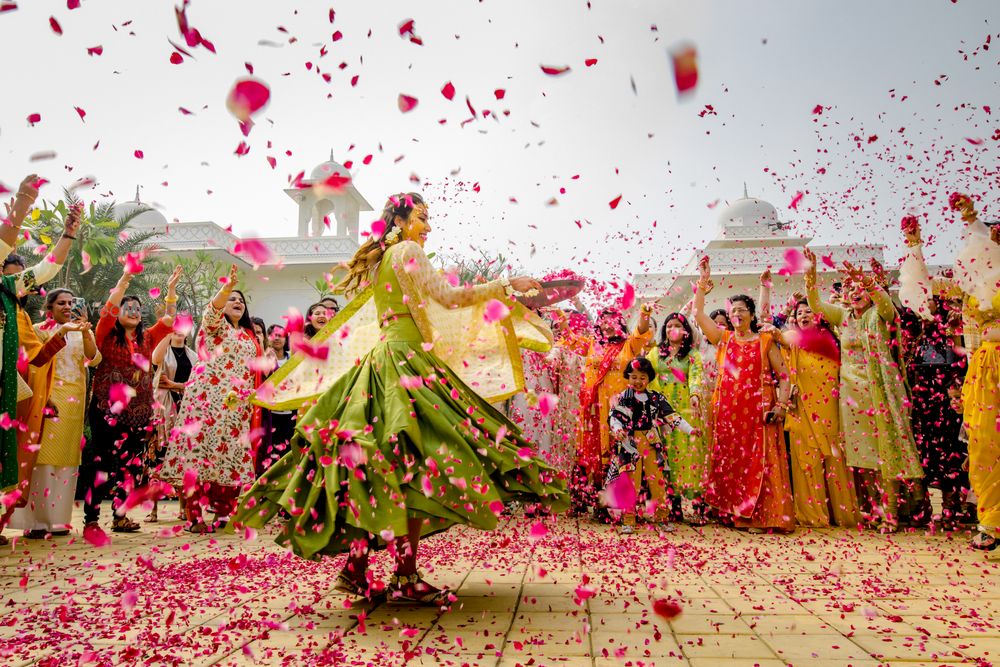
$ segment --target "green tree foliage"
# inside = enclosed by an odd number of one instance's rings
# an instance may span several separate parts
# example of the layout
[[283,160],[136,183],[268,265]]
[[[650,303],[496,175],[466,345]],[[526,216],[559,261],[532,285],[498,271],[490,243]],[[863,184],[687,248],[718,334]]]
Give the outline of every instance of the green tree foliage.
[[518,275],[518,270],[510,265],[508,259],[502,254],[493,255],[485,250],[478,250],[476,255],[470,256],[455,254],[441,256],[439,262],[445,270],[455,273],[463,284],[480,284],[500,278],[506,271],[510,270],[512,275]]
[[[140,209],[122,218],[115,218],[113,202],[93,202],[85,209],[79,232],[62,271],[46,287],[65,287],[87,300],[93,317],[121,276],[123,268],[120,260],[130,253],[138,253],[144,248],[150,248],[150,241],[156,233],[130,229],[131,220],[146,209]],[[67,189],[62,200],[54,203],[46,202],[34,210],[29,220],[24,225],[34,243],[48,246],[57,241],[62,232],[69,207],[81,200]],[[152,255],[144,260],[145,270],[132,281],[130,291],[148,300],[149,289],[164,285],[170,269]]]

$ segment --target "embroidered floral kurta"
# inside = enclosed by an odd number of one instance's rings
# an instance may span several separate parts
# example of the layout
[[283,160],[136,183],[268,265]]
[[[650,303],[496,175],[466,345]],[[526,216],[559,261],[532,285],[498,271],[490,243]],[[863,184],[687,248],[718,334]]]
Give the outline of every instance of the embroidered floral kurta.
[[253,407],[250,400],[255,390],[255,374],[250,370],[248,362],[258,356],[251,332],[231,325],[220,310],[216,310],[210,303],[206,308],[198,335],[198,347],[208,359],[193,369],[175,424],[177,431],[169,442],[160,477],[175,484],[183,479],[185,470],[196,469],[199,483],[212,482],[225,486],[236,486],[250,483],[255,479],[250,434]]
[[909,408],[905,378],[890,351],[891,335],[887,325],[896,319],[896,310],[888,295],[879,289],[870,292],[874,304],[858,317],[850,310],[822,302],[815,287],[808,291],[809,306],[819,312],[835,327],[841,342],[842,355],[839,390],[840,418],[846,461],[852,467],[880,471],[885,479],[918,479],[924,476],[910,427]]

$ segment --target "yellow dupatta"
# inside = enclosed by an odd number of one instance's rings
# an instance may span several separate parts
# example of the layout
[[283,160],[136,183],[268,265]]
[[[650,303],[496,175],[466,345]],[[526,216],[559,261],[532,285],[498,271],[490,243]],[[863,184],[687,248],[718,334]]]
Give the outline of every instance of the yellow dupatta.
[[[551,331],[542,319],[519,303],[511,304],[509,316],[494,322],[486,322],[484,315],[488,299],[457,307],[448,307],[426,294],[419,274],[394,266],[393,274],[424,342],[433,344],[432,351],[468,385],[489,402],[502,401],[524,389],[524,377],[519,347],[544,353],[551,348],[553,340]],[[361,292],[310,340],[313,345],[328,345],[328,359],[322,360],[298,352],[262,385],[253,400],[257,405],[274,410],[294,410],[320,396],[381,341],[380,323],[374,297],[374,289],[385,289],[383,281],[378,281]],[[390,247],[381,262],[392,261],[396,254],[416,252],[412,243]]]

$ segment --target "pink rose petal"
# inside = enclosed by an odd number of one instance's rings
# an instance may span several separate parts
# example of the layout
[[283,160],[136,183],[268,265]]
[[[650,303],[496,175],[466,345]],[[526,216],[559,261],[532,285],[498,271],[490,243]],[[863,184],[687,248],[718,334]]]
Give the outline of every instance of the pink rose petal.
[[240,121],[245,123],[255,114],[266,106],[270,98],[270,90],[266,83],[253,77],[246,77],[237,80],[227,95],[226,106],[230,113]]
[[257,267],[270,263],[273,259],[273,253],[269,245],[259,239],[245,239],[234,244],[233,253],[248,258],[251,264]]
[[400,93],[397,102],[399,110],[404,113],[407,113],[414,109],[418,104],[418,99],[412,96]]
[[486,305],[484,310],[483,319],[488,323],[495,323],[509,317],[510,313],[510,309],[503,303],[496,299],[491,299]]

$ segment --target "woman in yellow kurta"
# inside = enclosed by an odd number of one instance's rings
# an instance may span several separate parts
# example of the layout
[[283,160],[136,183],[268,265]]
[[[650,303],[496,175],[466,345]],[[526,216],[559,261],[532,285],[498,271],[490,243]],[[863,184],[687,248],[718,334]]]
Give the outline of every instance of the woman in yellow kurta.
[[43,538],[46,534],[65,535],[69,531],[81,457],[81,446],[86,408],[87,368],[98,365],[101,357],[84,310],[75,307],[75,295],[67,289],[55,289],[46,294],[46,312],[51,319],[34,326],[38,339],[44,343],[55,336],[64,336],[66,344],[46,366],[35,371],[48,379],[47,387],[48,401],[56,414],[41,423],[40,446],[31,479],[27,507],[15,513],[12,524],[25,530],[28,538]]
[[807,527],[829,527],[832,523],[845,527],[856,527],[860,521],[852,476],[848,471],[841,446],[838,392],[840,364],[840,352],[835,337],[824,321],[819,320],[806,300],[796,303],[790,319],[791,326],[781,332],[793,388],[792,407],[785,420],[785,429],[789,432],[792,469],[793,497],[798,524]]
[[900,273],[900,297],[902,302],[923,317],[928,317],[934,287],[955,284],[963,293],[963,318],[965,345],[971,356],[962,391],[963,419],[969,442],[969,481],[977,500],[979,531],[971,543],[974,548],[991,551],[1000,546],[1000,420],[1000,291],[1000,227],[988,227],[978,219],[978,214],[969,196],[954,193],[950,197],[950,205],[959,212],[967,225],[964,245],[956,257],[953,280],[935,279],[933,286],[922,255],[919,226],[909,219],[904,231],[908,248]]

